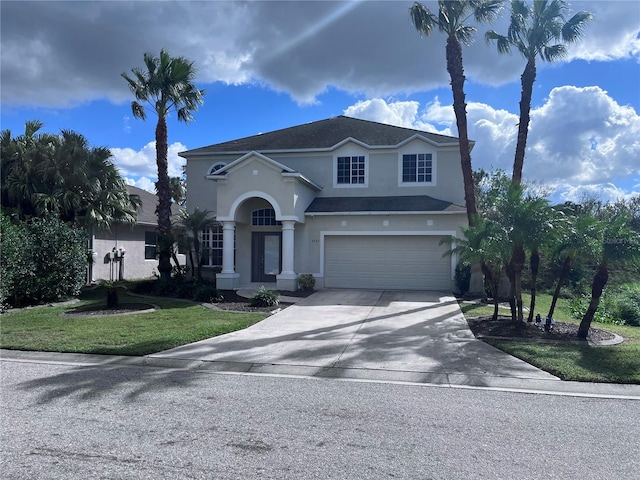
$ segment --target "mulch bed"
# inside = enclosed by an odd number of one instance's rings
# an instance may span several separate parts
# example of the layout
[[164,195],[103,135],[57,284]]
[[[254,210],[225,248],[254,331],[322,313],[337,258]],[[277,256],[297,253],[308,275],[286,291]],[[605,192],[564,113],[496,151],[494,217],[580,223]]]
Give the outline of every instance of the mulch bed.
[[[543,324],[539,324],[523,322],[517,325],[512,321],[510,316],[499,316],[496,320],[492,320],[492,316],[481,316],[466,319],[470,328],[476,337],[493,337],[537,340],[542,339],[558,341],[578,341],[577,335],[578,325],[569,323],[557,322],[549,332],[545,332]],[[609,340],[616,338],[613,333],[591,327],[587,338],[595,342]]]
[[[277,306],[261,307],[254,307],[250,305],[250,299],[239,296],[234,290],[223,290],[221,292],[224,298],[224,301],[213,304],[222,310],[228,311],[245,312],[253,312],[270,313],[275,310],[285,308],[291,305],[290,303],[286,303],[280,302]],[[278,292],[281,296],[295,297],[304,298],[315,292],[305,292],[297,291],[293,292],[289,291],[282,291]]]

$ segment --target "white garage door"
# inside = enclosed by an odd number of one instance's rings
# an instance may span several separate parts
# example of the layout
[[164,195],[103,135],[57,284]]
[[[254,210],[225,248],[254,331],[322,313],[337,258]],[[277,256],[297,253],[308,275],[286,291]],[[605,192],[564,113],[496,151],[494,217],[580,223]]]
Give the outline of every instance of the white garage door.
[[367,288],[451,290],[451,258],[441,256],[448,247],[439,245],[441,236],[325,236],[325,288]]

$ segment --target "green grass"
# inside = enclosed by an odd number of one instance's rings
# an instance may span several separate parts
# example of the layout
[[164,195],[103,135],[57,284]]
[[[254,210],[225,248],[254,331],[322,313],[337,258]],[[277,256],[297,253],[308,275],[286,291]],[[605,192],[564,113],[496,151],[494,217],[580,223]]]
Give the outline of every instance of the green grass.
[[120,316],[80,317],[60,316],[64,311],[73,307],[98,305],[106,303],[106,295],[102,289],[82,293],[80,303],[69,306],[43,306],[5,313],[0,316],[0,347],[8,349],[124,355],[144,355],[245,328],[263,319],[266,315],[259,313],[242,313],[214,311],[192,302],[167,298],[145,297],[134,297],[120,292],[120,303],[151,303],[161,308],[155,312]]
[[[494,340],[486,341],[493,346],[559,377],[564,380],[592,382],[627,383],[640,384],[640,327],[622,326],[593,322],[592,327],[617,333],[625,339],[622,344],[611,346],[595,346],[564,344],[548,344],[529,342]],[[579,323],[579,320],[572,318],[569,309],[569,301],[560,298],[553,316],[557,320],[570,323]],[[462,312],[468,316],[492,315],[493,306],[461,304]],[[552,296],[543,294],[536,297],[536,312],[544,317],[548,312]],[[523,294],[524,305],[528,307],[530,296]],[[508,315],[508,310],[499,311]]]

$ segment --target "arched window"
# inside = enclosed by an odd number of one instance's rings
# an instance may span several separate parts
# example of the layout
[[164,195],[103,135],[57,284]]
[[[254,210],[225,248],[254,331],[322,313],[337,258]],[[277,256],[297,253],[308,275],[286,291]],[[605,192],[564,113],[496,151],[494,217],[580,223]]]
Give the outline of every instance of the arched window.
[[215,174],[215,172],[226,166],[226,163],[222,162],[218,162],[216,163],[210,167],[208,174],[211,175]]
[[275,210],[271,208],[263,209],[256,210],[252,212],[252,226],[276,226],[281,225],[281,222],[276,220]]

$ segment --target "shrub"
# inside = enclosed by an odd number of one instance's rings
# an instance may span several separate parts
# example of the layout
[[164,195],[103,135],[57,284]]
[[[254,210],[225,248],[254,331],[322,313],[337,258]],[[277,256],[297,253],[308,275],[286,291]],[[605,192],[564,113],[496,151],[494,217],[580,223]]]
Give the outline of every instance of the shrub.
[[315,277],[311,274],[302,274],[297,277],[298,286],[298,290],[306,292],[309,291],[313,291],[315,286]]
[[200,302],[217,303],[225,300],[221,292],[215,288],[215,286],[208,284],[199,284],[194,287],[193,293],[193,300]]
[[[14,306],[20,306],[58,300],[79,294],[81,288],[86,282],[87,253],[85,231],[75,228],[55,218],[36,218],[27,223],[23,223],[11,226],[3,219],[2,228],[2,253],[3,263],[2,294],[8,303]],[[18,240],[18,244],[10,245]]]
[[616,317],[626,325],[636,326],[640,326],[640,286],[633,287],[629,286],[625,286],[615,298],[614,313]]
[[279,304],[279,297],[278,293],[267,289],[262,285],[257,291],[255,295],[251,298],[250,305],[256,307],[264,307],[275,306]]
[[471,273],[471,265],[461,262],[456,265],[454,277],[455,282],[456,286],[462,295],[464,295],[468,292],[470,287]]

